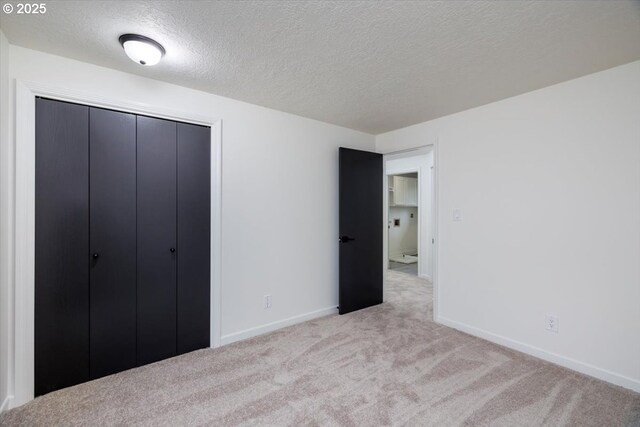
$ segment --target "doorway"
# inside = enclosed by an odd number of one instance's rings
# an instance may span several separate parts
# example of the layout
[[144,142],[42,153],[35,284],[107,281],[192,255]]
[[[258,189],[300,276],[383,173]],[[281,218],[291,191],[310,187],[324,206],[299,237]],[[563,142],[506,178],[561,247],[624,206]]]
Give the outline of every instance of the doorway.
[[418,227],[419,209],[418,201],[419,187],[419,179],[418,172],[404,174],[388,175],[388,219],[387,223],[388,235],[388,249],[387,253],[389,269],[417,276],[419,268],[419,258],[418,241],[419,231]]
[[385,154],[384,159],[385,171],[383,181],[384,211],[384,244],[385,270],[396,271],[416,275],[433,283],[435,268],[435,214],[434,145],[429,145],[410,150]]
[[[437,295],[435,285],[437,281],[436,242],[437,231],[436,208],[436,175],[434,167],[436,144],[384,155],[377,153],[351,149],[341,147],[339,151],[339,228],[338,232],[339,256],[339,313],[344,314],[385,302],[390,294],[406,298],[415,291],[425,295],[425,304],[430,305],[433,297],[433,310],[428,310],[430,317],[436,318]],[[408,220],[417,219],[416,245],[409,249],[398,253],[406,264],[417,264],[417,273],[410,274],[389,269],[389,193],[404,193],[391,196],[391,203],[397,207],[410,207],[415,209],[408,212]],[[417,258],[417,262],[408,262],[412,256]],[[392,180],[401,178],[398,184]],[[390,181],[393,187],[390,192]]]

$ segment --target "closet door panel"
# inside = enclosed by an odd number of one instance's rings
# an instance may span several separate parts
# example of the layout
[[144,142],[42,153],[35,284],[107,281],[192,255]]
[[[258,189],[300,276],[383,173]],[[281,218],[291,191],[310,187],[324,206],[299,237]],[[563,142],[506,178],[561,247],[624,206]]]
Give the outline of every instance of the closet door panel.
[[178,240],[177,265],[177,350],[179,354],[210,346],[210,213],[211,183],[210,158],[211,154],[210,137],[210,128],[189,124],[177,123],[177,236]]
[[89,185],[89,143],[88,139],[89,119],[89,107],[74,104],[38,98],[36,102],[35,221],[35,390],[36,396],[58,389],[89,380]]
[[160,119],[138,116],[137,127],[137,196],[138,242],[137,257],[138,261],[137,310],[137,364],[141,365],[174,356],[176,352],[176,245],[176,123]]
[[91,379],[97,378],[134,367],[136,360],[136,150],[136,115],[95,108],[90,108],[90,228],[91,240],[90,343]]

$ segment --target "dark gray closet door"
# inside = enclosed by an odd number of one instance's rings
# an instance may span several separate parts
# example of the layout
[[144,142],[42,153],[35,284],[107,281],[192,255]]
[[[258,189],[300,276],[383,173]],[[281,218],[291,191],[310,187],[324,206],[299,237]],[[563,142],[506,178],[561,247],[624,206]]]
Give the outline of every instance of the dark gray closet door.
[[89,204],[88,183],[89,161],[89,109],[85,106],[37,98],[36,104],[35,254],[35,396],[42,395],[51,391],[89,380]]
[[137,123],[137,193],[138,244],[137,257],[138,261],[137,310],[137,364],[142,365],[176,355],[176,251],[177,247],[176,242],[176,123],[160,119],[138,116]]
[[136,366],[136,143],[136,115],[95,108],[90,108],[90,230],[91,240],[90,343],[91,379],[96,378],[131,368]]
[[178,190],[177,221],[178,248],[177,259],[177,350],[179,354],[210,346],[210,196],[211,192],[210,157],[210,128],[189,124],[177,123],[177,186]]

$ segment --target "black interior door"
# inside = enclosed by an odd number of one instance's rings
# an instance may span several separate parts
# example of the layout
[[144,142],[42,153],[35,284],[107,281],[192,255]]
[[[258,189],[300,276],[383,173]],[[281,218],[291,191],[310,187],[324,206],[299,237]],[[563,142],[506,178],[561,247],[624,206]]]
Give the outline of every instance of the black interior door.
[[89,190],[88,182],[89,164],[89,108],[80,105],[38,98],[36,102],[35,250],[35,396],[41,395],[57,389],[87,381],[89,377]]
[[211,148],[210,143],[211,128],[189,124],[177,123],[177,192],[178,196],[177,215],[177,236],[178,240],[177,265],[177,350],[179,354],[210,346],[210,205],[211,191],[210,184],[211,180],[210,165]]
[[344,148],[339,148],[339,304],[339,313],[344,314],[378,304],[383,303],[383,201],[382,190],[383,166],[381,154]]
[[136,362],[136,144],[136,115],[97,108],[90,108],[90,115],[90,266],[90,372],[93,379],[134,367]]
[[137,259],[137,364],[142,365],[176,355],[176,259],[179,255],[176,238],[176,122],[142,116],[138,116],[137,123]]

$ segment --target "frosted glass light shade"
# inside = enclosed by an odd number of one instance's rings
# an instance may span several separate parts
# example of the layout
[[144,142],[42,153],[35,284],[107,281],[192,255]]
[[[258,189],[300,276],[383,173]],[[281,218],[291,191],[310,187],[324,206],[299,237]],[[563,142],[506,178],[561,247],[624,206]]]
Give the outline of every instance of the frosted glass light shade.
[[130,59],[139,64],[146,66],[151,66],[157,64],[163,56],[165,52],[164,48],[157,42],[149,38],[143,36],[132,34],[121,35],[119,40],[127,55]]

